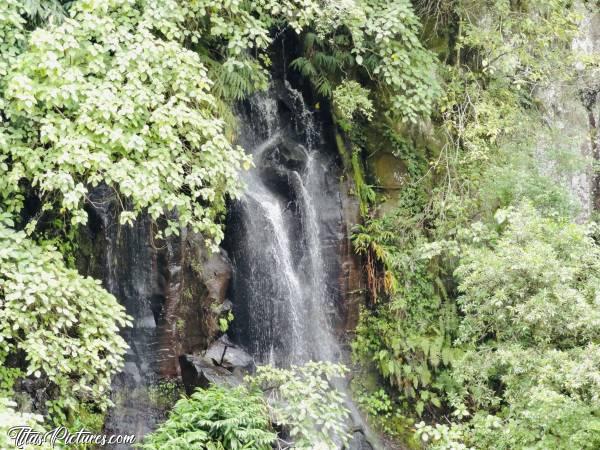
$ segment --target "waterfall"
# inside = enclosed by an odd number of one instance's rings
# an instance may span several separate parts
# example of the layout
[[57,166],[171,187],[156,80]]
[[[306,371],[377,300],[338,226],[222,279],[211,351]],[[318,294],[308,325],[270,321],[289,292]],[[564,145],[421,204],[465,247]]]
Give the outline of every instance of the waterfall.
[[231,254],[234,267],[232,286],[233,302],[241,318],[237,331],[238,337],[249,349],[259,362],[286,365],[314,360],[338,360],[340,352],[332,331],[337,296],[335,283],[340,270],[333,258],[328,258],[323,250],[327,242],[326,236],[338,227],[340,218],[323,212],[339,210],[339,194],[335,186],[337,180],[330,168],[336,165],[323,149],[324,143],[316,120],[300,93],[286,81],[274,83],[268,92],[255,95],[239,113],[241,125],[240,142],[253,157],[256,167],[242,176],[246,186],[245,194],[232,208],[230,223],[234,236],[230,240]]
[[[233,274],[230,294],[234,305],[235,319],[233,329],[234,338],[251,352],[258,363],[285,367],[310,361],[344,361],[342,350],[334,331],[343,299],[339,280],[343,279],[339,246],[345,239],[342,199],[339,184],[341,172],[317,118],[307,105],[301,93],[285,80],[274,82],[267,92],[254,95],[239,111],[240,133],[239,142],[253,156],[255,167],[242,175],[246,188],[243,197],[231,206],[228,221],[226,243],[233,265]],[[371,434],[342,381],[334,386],[345,393],[352,418],[353,440],[349,448],[357,449],[381,448],[376,436]]]

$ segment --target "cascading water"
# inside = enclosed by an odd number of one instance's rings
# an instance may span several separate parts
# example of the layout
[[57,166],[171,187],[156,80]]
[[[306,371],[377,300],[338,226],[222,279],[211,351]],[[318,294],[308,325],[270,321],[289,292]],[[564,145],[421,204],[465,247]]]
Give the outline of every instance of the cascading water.
[[[341,197],[339,189],[340,171],[316,118],[307,106],[301,93],[285,81],[274,81],[268,92],[255,95],[240,112],[240,144],[253,156],[255,168],[242,175],[246,184],[245,195],[231,206],[228,227],[227,245],[233,265],[231,292],[236,317],[233,333],[237,341],[248,348],[258,363],[286,366],[311,361],[343,361],[342,351],[334,332],[339,303],[341,301],[339,243],[344,239]],[[377,439],[371,435],[348,396],[348,406],[352,414],[353,428],[357,429],[351,449],[373,449],[365,440],[365,434],[377,449]],[[345,390],[341,382],[336,388]]]
[[243,198],[233,206],[230,223],[235,236],[231,251],[234,270],[232,289],[234,305],[244,327],[237,329],[238,339],[247,345],[259,362],[285,365],[313,360],[337,360],[340,352],[331,330],[337,296],[334,286],[339,270],[332,258],[327,259],[323,251],[325,236],[338,226],[339,218],[318,214],[325,210],[339,210],[339,196],[335,186],[337,178],[330,168],[336,166],[320,148],[323,143],[313,115],[306,106],[300,93],[286,82],[276,84],[266,93],[254,96],[242,113],[240,142],[253,156],[256,167],[243,175],[247,187]]

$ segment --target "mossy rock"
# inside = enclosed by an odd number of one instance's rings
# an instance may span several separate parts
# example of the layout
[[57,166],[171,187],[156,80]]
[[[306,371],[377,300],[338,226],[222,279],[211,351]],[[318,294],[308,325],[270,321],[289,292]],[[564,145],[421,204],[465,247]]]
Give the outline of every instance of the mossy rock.
[[368,164],[368,169],[370,173],[376,181],[378,189],[382,189],[384,191],[401,189],[404,184],[404,179],[407,172],[405,163],[397,158],[392,153],[386,152],[379,152],[369,159]]

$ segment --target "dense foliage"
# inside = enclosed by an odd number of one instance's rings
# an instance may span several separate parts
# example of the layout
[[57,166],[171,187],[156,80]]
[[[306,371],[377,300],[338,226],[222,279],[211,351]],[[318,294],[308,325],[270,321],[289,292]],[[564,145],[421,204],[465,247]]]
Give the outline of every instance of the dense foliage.
[[[356,124],[352,131],[356,145],[372,153],[382,149],[368,141],[373,127],[384,131],[390,151],[405,163],[404,186],[391,208],[389,199],[384,213],[368,217],[354,235],[355,247],[366,259],[369,290],[375,306],[363,312],[353,350],[365,373],[354,384],[362,404],[382,430],[400,437],[416,416],[419,443],[434,448],[597,448],[599,435],[596,384],[598,377],[598,246],[595,224],[576,225],[574,220],[581,211],[563,183],[570,171],[581,170],[578,146],[584,146],[570,131],[551,129],[543,116],[548,114],[539,94],[545,90],[568,89],[576,99],[585,75],[597,67],[597,55],[580,55],[571,49],[583,16],[595,13],[570,2],[442,1],[416,2],[434,44],[450,35],[440,50],[445,95],[439,115],[432,116],[435,135],[423,138],[427,131],[400,128],[389,122],[382,125]],[[383,377],[385,390],[368,381],[370,370]],[[395,408],[404,412],[400,415],[389,412]]]
[[[64,412],[78,410],[80,401],[104,408],[111,375],[119,370],[125,347],[117,331],[128,322],[113,298],[92,280],[79,276],[73,269],[79,228],[86,223],[91,192],[100,185],[110,186],[119,200],[121,225],[129,224],[143,213],[156,222],[157,237],[178,234],[182,226],[201,233],[213,251],[224,236],[221,226],[227,198],[237,196],[241,187],[237,173],[252,164],[241,148],[233,144],[233,102],[269,85],[270,46],[280,33],[289,28],[306,41],[313,36],[322,54],[325,47],[347,59],[347,76],[327,72],[329,87],[325,100],[333,100],[349,122],[358,117],[369,118],[373,111],[369,90],[376,86],[385,91],[385,109],[398,120],[413,122],[430,112],[439,90],[433,69],[433,55],[418,41],[419,22],[409,2],[349,1],[280,1],[263,0],[255,2],[120,0],[32,0],[25,2],[9,0],[0,4],[0,203],[3,251],[0,311],[5,317],[2,339],[9,344],[1,353],[0,387],[9,394],[17,378],[47,379],[51,413],[61,418]],[[318,86],[318,77],[308,76]]]
[[236,172],[247,159],[240,148],[233,148],[223,134],[223,122],[216,117],[215,100],[209,91],[211,83],[197,54],[184,48],[175,41],[156,38],[153,33],[169,25],[157,19],[157,11],[151,6],[141,9],[129,2],[77,2],[71,9],[73,17],[54,27],[38,28],[30,35],[28,49],[18,58],[6,80],[4,114],[8,120],[3,132],[3,159],[10,161],[3,193],[10,209],[20,209],[20,181],[29,180],[44,202],[53,202],[70,213],[72,225],[86,222],[85,200],[89,190],[100,183],[115,186],[126,208],[121,213],[121,223],[128,223],[144,209],[155,219],[176,208],[179,220],[167,230],[167,234],[178,231],[180,225],[191,225],[193,229],[219,241],[223,233],[215,224],[216,216],[223,211],[225,193],[234,193],[238,187]]
[[[207,389],[198,389],[188,398],[181,399],[174,407],[167,421],[156,431],[147,437],[141,447],[148,450],[161,449],[195,449],[218,450],[250,449],[261,450],[271,449],[273,444],[280,448],[335,450],[349,441],[349,411],[345,408],[345,396],[335,385],[347,370],[344,366],[325,362],[310,362],[302,366],[280,369],[269,366],[260,366],[255,374],[246,377],[244,385],[233,388],[213,386]],[[276,433],[271,430],[272,424],[280,432]]]
[[261,393],[256,391],[250,391],[243,386],[232,389],[216,386],[206,389],[198,389],[190,397],[179,400],[171,412],[168,420],[160,426],[158,430],[148,436],[140,448],[151,450],[157,449],[239,450],[244,449],[269,450],[275,439],[275,434],[269,431],[269,418],[266,405]]
[[526,204],[506,213],[500,234],[493,232],[485,239],[467,246],[463,260],[457,271],[461,295],[458,301],[464,318],[459,329],[458,341],[465,344],[465,356],[452,368],[457,388],[451,395],[456,417],[464,418],[474,411],[472,420],[459,425],[430,427],[420,425],[419,430],[420,438],[436,440],[432,448],[459,448],[463,446],[481,448],[596,448],[600,443],[597,400],[600,375],[598,339],[599,327],[598,304],[599,277],[598,254],[600,250],[588,228],[565,221],[541,217],[530,205]]
[[[180,233],[182,226],[201,233],[214,251],[222,239],[227,200],[244,189],[237,174],[252,162],[235,141],[234,103],[269,85],[274,44],[282,37],[298,45],[288,66],[310,85],[352,150],[342,158],[355,186],[363,222],[354,229],[353,247],[364,261],[368,303],[363,310],[352,347],[358,368],[353,384],[358,401],[375,425],[390,436],[435,449],[599,448],[600,321],[597,210],[594,214],[565,188],[572,173],[597,180],[598,138],[598,55],[574,44],[580,30],[598,10],[598,2],[558,0],[328,0],[74,0],[2,0],[0,8],[0,398],[11,397],[20,379],[42,383],[49,402],[39,407],[56,421],[70,419],[83,409],[104,410],[111,378],[121,367],[126,345],[118,333],[130,320],[112,295],[74,269],[78,234],[87,221],[91,193],[99,186],[109,186],[119,199],[121,224],[128,225],[144,214],[152,219],[158,238]],[[348,410],[336,386],[345,369],[334,364],[312,364],[292,369],[260,368],[244,388],[201,390],[178,403],[167,422],[144,443],[144,448],[270,448],[277,440],[272,424],[298,448],[332,448],[348,442]],[[547,117],[565,112],[551,111],[544,99],[566,91],[582,110],[587,134],[578,137],[568,126],[555,127]],[[382,185],[375,162],[381,153],[399,163],[394,190]],[[18,414],[9,401],[0,400],[0,414],[9,423],[42,419]],[[591,188],[592,206],[600,204],[600,190]]]
[[452,371],[459,387],[453,400],[459,411],[466,411],[465,404],[475,411],[472,423],[456,427],[462,442],[480,447],[509,448],[596,448],[599,444],[599,425],[597,403],[600,374],[598,346],[600,318],[598,314],[599,269],[598,258],[599,247],[587,228],[566,221],[541,217],[529,204],[507,212],[500,236],[491,233],[489,238],[469,245],[456,272],[461,294],[458,300],[464,318],[461,323],[457,340],[465,346],[465,354]]
[[0,277],[0,290],[2,294],[0,314],[0,363],[5,367],[13,365],[20,355],[24,355],[26,374],[46,378],[51,387],[58,390],[58,410],[65,408],[76,409],[78,400],[91,400],[102,399],[109,390],[112,376],[122,367],[120,356],[126,349],[126,344],[118,333],[119,326],[124,326],[127,322],[123,307],[93,279],[80,277],[76,271],[65,267],[60,254],[51,248],[42,248],[34,243],[22,232],[16,232],[10,228],[11,222],[6,218],[0,224],[0,263],[2,270]]

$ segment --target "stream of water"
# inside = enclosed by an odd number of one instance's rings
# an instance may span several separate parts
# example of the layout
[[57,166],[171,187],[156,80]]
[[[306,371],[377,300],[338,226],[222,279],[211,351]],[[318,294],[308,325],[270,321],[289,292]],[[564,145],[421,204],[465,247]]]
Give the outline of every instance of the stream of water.
[[314,360],[337,360],[340,351],[331,331],[331,322],[335,306],[335,294],[332,287],[339,268],[326,259],[322,251],[324,228],[335,226],[327,222],[319,213],[323,208],[330,208],[337,198],[329,198],[330,189],[326,182],[330,164],[319,150],[322,144],[321,133],[301,94],[286,81],[264,93],[255,95],[240,114],[242,124],[239,142],[253,155],[256,168],[242,175],[247,187],[243,198],[234,205],[233,220],[237,235],[232,253],[234,267],[233,286],[233,301],[244,320],[238,336],[259,362],[286,365]]

